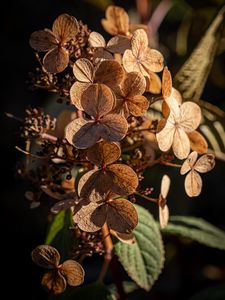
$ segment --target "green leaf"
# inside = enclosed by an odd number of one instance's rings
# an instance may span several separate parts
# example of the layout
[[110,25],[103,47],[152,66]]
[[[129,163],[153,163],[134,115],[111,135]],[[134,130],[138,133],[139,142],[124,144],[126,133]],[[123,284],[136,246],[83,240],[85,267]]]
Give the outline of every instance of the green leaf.
[[219,229],[213,225],[200,218],[184,216],[171,216],[169,221],[170,221],[166,228],[161,231],[166,234],[179,235],[191,239],[207,246],[223,250],[225,250],[225,232]]
[[194,100],[198,101],[201,96],[209,74],[215,57],[217,52],[218,46],[222,35],[221,34],[222,30],[221,30],[224,19],[225,6],[219,12],[206,32],[203,37],[190,56],[178,72],[175,77],[174,82],[175,86],[182,94],[184,99],[189,100]]
[[139,205],[135,205],[138,212],[139,221],[138,225],[133,232],[136,239],[136,243],[131,245],[118,242],[115,246],[115,252],[119,258],[121,263],[128,274],[138,285],[148,291],[149,291],[158,277],[161,272],[164,262],[164,250],[160,232],[158,228],[157,224],[151,214],[145,209]]
[[62,261],[63,261],[68,258],[70,250],[71,250],[71,241],[72,243],[70,228],[72,225],[71,211],[69,208],[68,210],[64,210],[60,211],[57,215],[55,215],[53,220],[50,225],[45,242],[45,244],[49,244],[55,247],[60,253],[60,254]]
[[217,285],[203,290],[198,293],[190,298],[190,300],[224,300],[225,298],[225,285],[223,284],[221,285]]
[[99,300],[111,300],[111,294],[107,287],[102,284],[93,283],[85,286],[79,287],[68,287],[64,293],[56,296],[52,295],[49,300]]

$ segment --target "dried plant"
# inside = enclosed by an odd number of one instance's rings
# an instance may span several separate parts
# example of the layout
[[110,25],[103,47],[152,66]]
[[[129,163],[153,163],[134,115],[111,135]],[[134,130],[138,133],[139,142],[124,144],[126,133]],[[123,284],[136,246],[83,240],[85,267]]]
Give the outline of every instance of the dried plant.
[[[169,175],[156,173],[156,177],[162,178],[160,192],[157,198],[152,198],[153,188],[149,186],[143,188],[142,181],[154,165],[163,165],[169,168],[180,168],[180,175],[187,174],[183,185],[188,196],[196,198],[202,191],[202,180],[199,174],[210,171],[215,166],[215,157],[213,153],[207,153],[208,147],[206,139],[198,130],[202,117],[200,105],[191,101],[184,101],[179,91],[174,88],[170,71],[164,64],[164,57],[158,50],[150,48],[145,25],[129,24],[129,16],[121,7],[109,6],[106,11],[106,18],[101,21],[104,29],[113,36],[108,42],[97,32],[92,32],[83,24],[67,14],[62,14],[54,21],[52,30],[47,29],[36,31],[31,35],[30,44],[35,51],[46,53],[43,59],[37,56],[41,68],[37,85],[37,77],[33,73],[33,87],[45,89],[67,99],[70,110],[62,110],[57,119],[45,114],[42,109],[27,108],[21,134],[27,149],[16,148],[26,155],[26,161],[18,170],[19,175],[33,184],[33,189],[26,192],[26,198],[33,202],[32,208],[42,205],[42,199],[48,197],[52,206],[50,213],[51,224],[46,240],[46,245],[39,246],[32,251],[32,259],[38,265],[49,270],[42,278],[42,285],[55,294],[63,293],[67,285],[76,286],[82,284],[84,279],[84,271],[80,264],[86,257],[97,253],[105,256],[98,280],[102,284],[112,257],[119,260],[130,277],[142,288],[149,290],[163,269],[164,253],[160,229],[164,232],[173,225],[173,233],[183,234],[169,216],[169,204],[173,197],[169,194],[170,180]],[[159,225],[148,211],[138,204],[142,199],[147,201],[159,209]],[[160,119],[152,114],[156,102],[161,107]],[[224,238],[225,234],[213,227],[213,235]],[[199,239],[202,243],[211,246],[213,242],[206,239]],[[213,247],[225,249],[225,243],[218,245],[214,243]],[[190,237],[198,241],[198,236],[190,233]],[[60,255],[67,259],[60,265]],[[74,289],[74,299],[80,290]],[[185,235],[192,220],[185,227]],[[156,73],[162,72],[162,80]],[[66,247],[62,240],[71,246]],[[172,180],[171,185],[177,184]]]

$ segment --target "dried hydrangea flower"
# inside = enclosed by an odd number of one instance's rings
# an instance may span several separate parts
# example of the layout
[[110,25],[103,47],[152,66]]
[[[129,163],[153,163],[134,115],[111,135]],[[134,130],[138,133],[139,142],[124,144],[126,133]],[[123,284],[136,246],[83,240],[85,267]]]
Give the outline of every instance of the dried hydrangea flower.
[[127,73],[124,79],[121,84],[118,88],[116,92],[115,92],[117,100],[115,111],[118,112],[122,113],[124,116],[128,117],[130,114],[136,116],[142,116],[147,110],[149,106],[149,102],[147,98],[142,95],[145,91],[146,86],[146,82],[144,76],[139,73],[135,72],[129,72],[131,73]]
[[95,169],[88,172],[82,176],[78,184],[78,193],[80,197],[92,201],[96,202],[100,201],[107,196],[108,192],[111,191],[116,194],[121,196],[125,196],[134,193],[138,185],[138,178],[135,172],[128,166],[124,164],[118,164],[114,163],[120,156],[121,152],[120,147],[115,143],[101,142],[88,149],[87,154],[88,160],[97,166],[100,169]]
[[122,62],[123,60],[123,65],[126,71],[129,72],[135,71],[140,73],[145,76],[149,77],[149,72],[158,72],[162,71],[164,58],[160,52],[154,49],[150,49],[148,46],[148,37],[146,33],[143,29],[139,29],[134,32],[131,41],[131,50],[129,49],[125,51],[123,57]]
[[170,178],[166,175],[164,175],[161,182],[161,189],[158,201],[159,209],[159,216],[160,226],[162,229],[166,227],[168,223],[169,217],[169,210],[167,204],[167,198],[166,200],[169,191],[170,183]]
[[31,35],[30,42],[31,47],[35,50],[41,52],[47,52],[43,59],[43,65],[46,70],[51,73],[58,73],[63,71],[67,66],[69,62],[69,53],[66,47],[68,42],[73,39],[74,39],[78,31],[79,26],[77,21],[74,17],[67,14],[63,14],[58,16],[54,22],[51,30],[47,29],[36,31]]
[[100,230],[105,222],[109,228],[119,233],[125,233],[123,234],[131,233],[133,229],[137,226],[138,222],[138,217],[137,212],[135,208],[131,202],[126,199],[111,199],[107,197],[105,199],[98,202],[92,202],[82,201],[75,207],[73,219],[80,229],[87,232],[94,232]]
[[118,114],[110,113],[114,107],[115,101],[114,96],[111,90],[106,85],[102,84],[92,84],[83,92],[81,100],[81,104],[84,110],[88,115],[92,117],[91,121],[80,118],[76,119],[67,125],[66,130],[66,138],[70,144],[74,145],[77,149],[84,149],[92,146],[101,139],[108,141],[119,141],[124,138],[126,134],[128,129],[128,125],[126,119],[122,116]]
[[91,47],[96,48],[96,50],[93,57],[94,62],[98,61],[100,59],[112,59],[114,58],[113,54],[118,53],[123,54],[125,50],[130,48],[130,39],[124,36],[119,35],[114,37],[110,39],[108,43],[107,44],[103,36],[97,32],[92,32],[89,37],[89,43]]
[[[180,93],[175,89],[172,86],[172,78],[170,72],[166,66],[163,71],[162,82],[162,94],[165,100],[162,104],[162,113],[165,118],[169,118],[168,117],[170,113],[170,109],[168,104],[174,101],[175,99],[180,106],[182,103],[182,97]],[[187,132],[187,134],[190,142],[190,146],[193,151],[197,151],[199,154],[203,154],[207,152],[208,146],[207,142],[203,136],[198,132],[194,130],[195,131]],[[163,119],[162,124],[164,121]]]
[[117,85],[119,85],[122,80],[124,76],[124,71],[121,65],[117,61],[113,60],[109,60],[103,61],[96,66],[93,65],[92,62],[85,58],[81,58],[76,61],[74,65],[73,70],[74,75],[78,81],[73,84],[70,90],[70,95],[72,103],[79,109],[83,110],[81,103],[81,98],[84,91],[92,84],[97,83],[101,83],[106,85],[112,89]]
[[82,284],[84,280],[84,276],[85,274],[83,269],[81,265],[77,262],[73,260],[67,260],[60,265],[60,255],[58,251],[53,247],[49,245],[40,245],[33,250],[31,254],[33,261],[39,266],[50,270],[46,273],[45,273],[42,279],[42,283],[43,287],[55,294],[59,294],[63,292],[66,288],[67,282],[71,286],[77,286]]
[[141,28],[145,29],[147,32],[147,26],[142,24],[129,24],[129,17],[127,13],[122,7],[110,5],[106,10],[106,18],[101,20],[102,25],[105,30],[106,31],[112,35],[119,35],[130,36],[132,32],[134,32],[136,29]]
[[212,154],[206,154],[202,156],[197,160],[198,154],[196,151],[193,151],[184,162],[181,168],[180,173],[182,175],[187,174],[185,178],[185,184],[184,182],[186,192],[189,197],[194,197],[198,196],[201,192],[202,188],[202,180],[198,172],[201,173],[205,173],[213,169],[215,165],[215,156]]
[[164,128],[156,134],[156,136],[160,150],[163,151],[168,151],[172,145],[172,148],[174,153],[177,158],[182,159],[186,158],[190,152],[190,141],[188,137],[188,133],[192,132],[199,126],[201,119],[201,111],[200,107],[196,104],[192,102],[186,102],[180,105],[178,103],[176,99],[171,95],[171,96],[164,98],[169,108],[169,114],[168,118],[163,120],[159,125],[159,126]]

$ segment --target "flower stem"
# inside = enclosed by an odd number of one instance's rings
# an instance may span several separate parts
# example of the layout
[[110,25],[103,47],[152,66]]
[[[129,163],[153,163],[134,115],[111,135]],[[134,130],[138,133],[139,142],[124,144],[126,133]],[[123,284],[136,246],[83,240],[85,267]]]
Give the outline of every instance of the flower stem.
[[103,243],[105,247],[105,253],[104,260],[99,276],[97,281],[100,283],[102,283],[107,272],[109,265],[110,262],[112,258],[113,243],[112,242],[107,224],[105,223],[102,228],[102,235]]

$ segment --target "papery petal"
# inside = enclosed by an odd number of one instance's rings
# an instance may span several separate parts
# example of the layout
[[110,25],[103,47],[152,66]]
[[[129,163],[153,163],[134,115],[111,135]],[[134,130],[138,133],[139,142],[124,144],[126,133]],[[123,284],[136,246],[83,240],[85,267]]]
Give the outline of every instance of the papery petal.
[[75,64],[74,62],[73,71],[74,75],[76,78],[78,80],[82,82],[91,83],[93,80],[94,67],[91,61],[85,58],[81,58],[77,60],[76,60]]
[[44,288],[56,295],[62,293],[66,288],[66,279],[62,276],[58,270],[53,270],[44,274],[43,278],[41,283]]
[[188,132],[194,131],[199,125],[201,120],[201,110],[199,106],[195,103],[189,101],[183,103],[180,108],[180,124],[185,131]]
[[46,70],[50,73],[59,73],[63,71],[68,65],[69,61],[69,55],[68,51],[64,48],[60,47],[55,47],[55,48],[46,53],[46,54],[43,59],[43,65]]
[[67,14],[61,14],[61,15],[57,17],[53,24],[52,30],[57,39],[62,43],[65,43],[72,39],[74,39],[76,35],[78,32],[79,26],[77,21],[76,18]]
[[195,197],[200,195],[202,188],[202,180],[199,174],[193,170],[187,174],[187,175],[185,179],[185,190],[188,196],[191,197]]
[[195,170],[201,173],[205,173],[212,170],[214,168],[215,164],[215,156],[212,154],[206,154],[202,156],[201,156],[196,163],[194,167]]
[[31,34],[30,41],[29,40],[30,45],[34,50],[44,52],[48,51],[56,47],[58,43],[53,33],[49,30],[38,30],[40,31],[36,31]]
[[195,164],[197,160],[198,154],[196,151],[192,151],[184,162],[180,170],[180,174],[183,175],[190,171],[193,167]]
[[168,151],[172,145],[174,137],[175,130],[175,126],[169,122],[167,120],[166,124],[162,130],[156,134],[156,138],[157,138],[158,145],[161,151]]
[[101,136],[104,140],[109,141],[115,142],[119,141],[124,138],[126,134],[128,129],[128,125],[126,120],[123,116],[115,114],[109,114],[105,116],[101,119],[102,126]]
[[172,147],[174,153],[177,158],[182,159],[186,158],[189,155],[190,151],[190,142],[188,137],[186,133],[183,129],[177,128],[176,129],[174,135]]
[[67,283],[71,286],[77,286],[82,284],[84,280],[84,270],[81,265],[77,262],[73,260],[66,260],[60,267],[60,272],[66,279]]
[[32,252],[31,255],[32,259],[38,266],[43,267],[49,269],[53,269],[57,267],[60,261],[60,255],[58,251],[53,247],[49,245],[39,245],[41,246],[37,246]]
[[83,110],[83,108],[81,104],[81,98],[84,91],[88,88],[91,83],[82,82],[76,81],[72,86],[70,90],[70,96],[72,104],[74,104],[78,110]]

